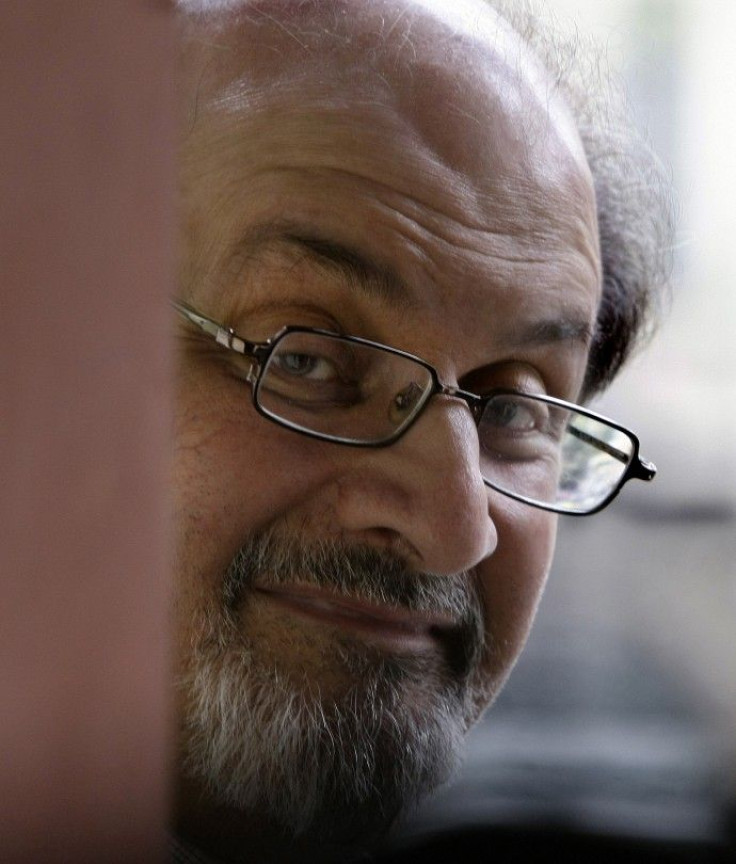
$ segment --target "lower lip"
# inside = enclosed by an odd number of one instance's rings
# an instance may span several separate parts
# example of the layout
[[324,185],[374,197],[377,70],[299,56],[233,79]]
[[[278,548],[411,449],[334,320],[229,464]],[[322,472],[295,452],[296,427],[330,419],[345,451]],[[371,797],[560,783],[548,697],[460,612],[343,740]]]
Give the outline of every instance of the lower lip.
[[256,589],[257,594],[262,598],[274,603],[300,617],[326,625],[339,628],[354,636],[379,647],[398,653],[424,653],[437,648],[438,631],[427,624],[412,625],[356,610],[330,601],[322,596],[304,595],[264,589]]

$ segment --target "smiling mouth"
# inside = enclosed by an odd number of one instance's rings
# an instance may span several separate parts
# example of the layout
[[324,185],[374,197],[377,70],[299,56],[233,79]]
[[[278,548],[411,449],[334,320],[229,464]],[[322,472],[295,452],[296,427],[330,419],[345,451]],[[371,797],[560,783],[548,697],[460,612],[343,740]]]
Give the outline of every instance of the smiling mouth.
[[457,628],[458,623],[450,614],[421,612],[376,603],[335,593],[329,590],[299,584],[287,586],[261,587],[254,586],[255,593],[268,603],[274,603],[286,611],[306,620],[337,628],[356,638],[397,653],[422,653],[437,649],[439,641],[451,630]]

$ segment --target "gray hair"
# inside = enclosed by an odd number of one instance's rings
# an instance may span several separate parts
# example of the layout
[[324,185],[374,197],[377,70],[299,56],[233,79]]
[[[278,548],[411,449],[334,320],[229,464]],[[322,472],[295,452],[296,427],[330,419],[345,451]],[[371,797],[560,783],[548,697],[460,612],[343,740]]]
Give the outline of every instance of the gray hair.
[[531,0],[486,0],[505,18],[542,62],[574,117],[595,185],[603,277],[603,289],[583,392],[587,399],[606,388],[636,348],[646,342],[654,330],[671,276],[674,223],[674,211],[670,175],[643,134],[635,128],[625,95],[604,66],[601,49],[591,41],[586,45],[579,36],[563,36],[553,19]]

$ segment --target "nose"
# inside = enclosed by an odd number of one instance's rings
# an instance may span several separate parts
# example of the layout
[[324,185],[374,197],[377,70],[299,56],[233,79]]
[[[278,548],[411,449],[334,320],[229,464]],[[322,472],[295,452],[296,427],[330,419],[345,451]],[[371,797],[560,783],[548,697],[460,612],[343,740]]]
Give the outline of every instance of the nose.
[[399,441],[385,448],[350,451],[345,455],[347,468],[338,481],[337,517],[342,530],[362,541],[391,547],[403,553],[416,568],[443,575],[455,574],[474,567],[494,552],[497,544],[496,528],[489,511],[489,492],[480,475],[477,431],[468,407],[459,400],[434,399],[422,416]]

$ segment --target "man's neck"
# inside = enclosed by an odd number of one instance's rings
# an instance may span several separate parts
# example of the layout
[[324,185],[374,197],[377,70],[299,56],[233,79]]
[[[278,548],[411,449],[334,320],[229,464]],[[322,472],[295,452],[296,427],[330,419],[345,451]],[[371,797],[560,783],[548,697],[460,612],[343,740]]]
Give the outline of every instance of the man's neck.
[[[171,859],[180,864],[282,864],[338,864],[371,860],[367,851],[318,841],[303,837],[294,838],[265,819],[211,803],[201,791],[189,788],[180,790],[174,832],[174,844],[179,846],[180,858]],[[186,853],[191,857],[180,857]]]

